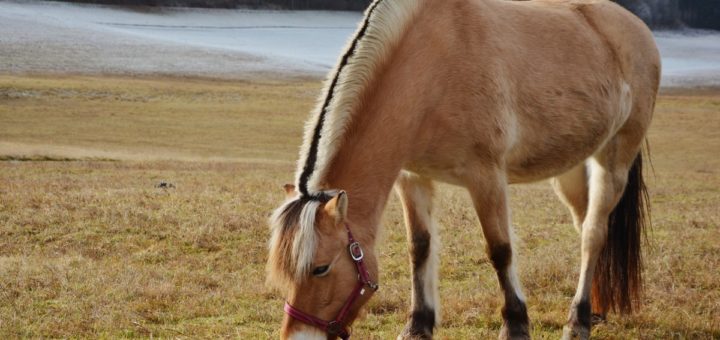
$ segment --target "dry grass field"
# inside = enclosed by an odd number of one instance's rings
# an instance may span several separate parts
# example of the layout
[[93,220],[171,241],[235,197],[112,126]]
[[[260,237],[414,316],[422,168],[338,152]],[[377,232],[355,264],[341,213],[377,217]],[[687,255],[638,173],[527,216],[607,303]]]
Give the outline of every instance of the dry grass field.
[[[320,85],[314,80],[285,82],[271,81],[239,82],[178,78],[135,79],[114,77],[0,76],[0,338],[111,338],[130,337],[197,338],[274,338],[282,316],[282,295],[265,288],[264,281],[268,215],[283,197],[282,184],[291,181],[304,119],[312,107]],[[649,138],[654,169],[646,174],[652,198],[653,225],[646,254],[646,296],[643,310],[631,317],[612,315],[592,332],[597,339],[720,339],[720,89],[663,92]],[[520,240],[520,275],[526,289],[534,338],[558,339],[574,290],[579,260],[579,241],[567,213],[546,182],[512,188],[513,221]],[[443,238],[441,294],[443,298],[443,323],[437,334],[440,339],[493,339],[499,330],[501,301],[494,273],[484,253],[477,219],[463,190],[443,185],[439,191],[439,216]],[[393,196],[386,211],[381,247],[381,289],[354,330],[358,338],[392,339],[402,328],[409,302],[410,281],[399,202]],[[156,188],[162,180],[173,184],[175,188]]]

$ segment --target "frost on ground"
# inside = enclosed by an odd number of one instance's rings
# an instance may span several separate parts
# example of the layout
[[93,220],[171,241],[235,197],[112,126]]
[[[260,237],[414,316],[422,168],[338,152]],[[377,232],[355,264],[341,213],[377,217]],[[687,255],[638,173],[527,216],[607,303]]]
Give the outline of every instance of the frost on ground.
[[[162,9],[141,11],[125,8],[42,2],[19,3],[0,1],[0,72],[150,74],[158,74],[242,78],[249,78],[262,74],[319,77],[330,69],[361,18],[361,13],[345,12],[229,10],[205,9]],[[663,59],[663,86],[720,86],[720,32],[707,31],[656,32],[656,37]]]

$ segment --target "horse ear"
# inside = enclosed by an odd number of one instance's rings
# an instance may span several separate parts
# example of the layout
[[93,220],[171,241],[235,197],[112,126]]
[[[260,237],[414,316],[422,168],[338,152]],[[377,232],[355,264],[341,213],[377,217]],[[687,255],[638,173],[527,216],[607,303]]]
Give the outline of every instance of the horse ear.
[[295,186],[292,184],[286,184],[283,186],[287,196],[289,197],[295,195]]
[[348,200],[347,195],[345,191],[340,191],[338,194],[325,204],[324,211],[330,216],[334,218],[336,225],[337,225],[345,221],[347,213]]

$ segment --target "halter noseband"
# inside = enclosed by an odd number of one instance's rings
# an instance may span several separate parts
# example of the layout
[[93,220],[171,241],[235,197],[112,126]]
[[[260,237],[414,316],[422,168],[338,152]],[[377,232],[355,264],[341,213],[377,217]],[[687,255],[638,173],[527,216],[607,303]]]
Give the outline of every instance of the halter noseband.
[[369,274],[363,261],[364,254],[359,242],[355,240],[347,224],[345,224],[349,240],[348,251],[356,267],[358,274],[358,281],[351,294],[334,320],[328,321],[323,320],[308,314],[297,309],[287,302],[285,303],[284,310],[289,316],[308,325],[316,327],[321,329],[330,335],[334,335],[339,337],[344,340],[349,338],[350,334],[348,331],[344,322],[346,317],[355,301],[365,293],[365,285],[375,291],[380,287],[371,280]]

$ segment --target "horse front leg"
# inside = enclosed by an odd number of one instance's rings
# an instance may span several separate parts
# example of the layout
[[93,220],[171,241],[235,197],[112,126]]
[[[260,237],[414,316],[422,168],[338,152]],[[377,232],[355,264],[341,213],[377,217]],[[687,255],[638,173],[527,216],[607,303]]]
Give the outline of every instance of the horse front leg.
[[501,339],[529,339],[529,320],[524,296],[516,272],[512,243],[512,233],[510,225],[509,210],[507,195],[508,185],[504,172],[497,170],[482,172],[468,187],[481,223],[482,228],[487,244],[486,250],[496,272],[502,290],[504,294],[504,306],[501,311],[504,321],[499,337]]
[[439,242],[437,226],[432,219],[432,207],[433,185],[431,180],[409,173],[403,172],[396,183],[396,190],[402,202],[407,232],[408,245],[410,256],[412,279],[411,313],[408,321],[403,331],[397,339],[431,339],[435,328],[439,321],[438,269],[439,263]]

